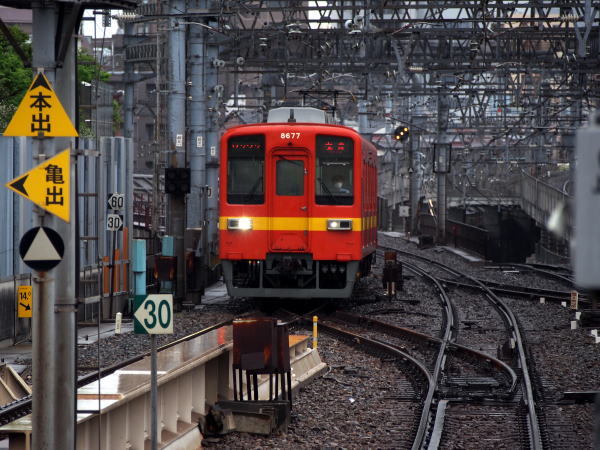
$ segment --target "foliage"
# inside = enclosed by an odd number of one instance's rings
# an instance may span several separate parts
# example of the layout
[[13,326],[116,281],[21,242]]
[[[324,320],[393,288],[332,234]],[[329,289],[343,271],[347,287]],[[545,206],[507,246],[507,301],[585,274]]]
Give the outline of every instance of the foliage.
[[[11,45],[6,39],[3,34],[0,34],[0,130],[4,130],[9,121],[24,95],[32,80],[32,69],[24,67],[24,64]],[[24,33],[16,26],[9,27],[12,34],[26,55],[31,59],[31,47],[28,36]]]
[[92,129],[90,125],[83,120],[80,120],[78,129],[79,137],[82,138],[94,138],[95,134]]
[[116,136],[120,135],[120,132],[124,121],[122,113],[122,105],[114,98],[112,102],[113,111],[112,115],[113,129],[113,134]]
[[84,82],[91,83],[99,79],[99,81],[108,81],[110,77],[109,73],[102,70],[96,59],[85,50],[80,48],[78,51],[78,78],[79,82]]

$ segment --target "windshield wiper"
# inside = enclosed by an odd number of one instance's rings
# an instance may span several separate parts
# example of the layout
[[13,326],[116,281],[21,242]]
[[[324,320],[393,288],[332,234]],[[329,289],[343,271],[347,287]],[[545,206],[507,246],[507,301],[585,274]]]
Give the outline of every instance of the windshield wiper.
[[333,195],[324,182],[319,178],[318,180],[326,194],[330,197],[334,205],[335,204],[339,204],[338,199],[337,197]]
[[246,203],[251,200],[254,195],[258,189],[262,184],[263,179],[262,174],[256,181],[250,190],[243,198],[243,203]]

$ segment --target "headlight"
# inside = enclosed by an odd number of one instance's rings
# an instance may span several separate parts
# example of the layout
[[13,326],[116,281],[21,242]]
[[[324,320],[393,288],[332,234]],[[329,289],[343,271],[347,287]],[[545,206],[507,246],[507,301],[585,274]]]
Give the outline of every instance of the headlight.
[[348,219],[328,219],[327,222],[327,229],[331,231],[345,231],[352,230],[352,220]]
[[227,219],[227,226],[228,230],[252,230],[252,218],[243,217],[241,218],[231,218]]

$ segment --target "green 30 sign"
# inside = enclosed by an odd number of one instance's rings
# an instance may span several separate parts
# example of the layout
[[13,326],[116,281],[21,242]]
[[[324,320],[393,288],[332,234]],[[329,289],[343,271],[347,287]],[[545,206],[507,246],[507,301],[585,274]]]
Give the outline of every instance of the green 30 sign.
[[141,296],[136,297],[134,303],[134,331],[138,334],[173,334],[173,298],[172,294],[153,294],[145,297]]

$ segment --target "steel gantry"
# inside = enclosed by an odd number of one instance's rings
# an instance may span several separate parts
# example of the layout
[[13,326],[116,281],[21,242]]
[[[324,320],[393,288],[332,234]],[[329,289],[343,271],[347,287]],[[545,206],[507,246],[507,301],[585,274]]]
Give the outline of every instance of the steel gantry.
[[[167,8],[169,1],[139,5],[136,18],[140,22],[175,21],[186,28],[193,45],[198,46],[197,28],[204,29],[203,41],[216,52],[211,58],[204,58],[204,67],[217,72],[211,81],[204,75],[202,100],[210,121],[209,126],[219,129],[234,123],[262,120],[265,110],[287,102],[326,108],[345,124],[361,123],[361,132],[372,133],[393,122],[412,126],[411,143],[405,146],[403,170],[412,172],[410,187],[411,204],[415,209],[419,190],[431,165],[433,144],[442,129],[453,150],[454,178],[459,183],[478,184],[483,190],[491,179],[506,180],[507,173],[525,167],[535,174],[544,164],[570,162],[573,132],[597,106],[600,97],[599,50],[599,1],[503,0],[330,0],[326,1],[274,0],[210,0],[184,3],[176,10]],[[128,49],[128,54],[152,54],[152,44]],[[437,108],[441,97],[447,111],[443,124],[438,123]],[[206,151],[187,150],[195,165]],[[393,142],[378,139],[384,150],[395,151]],[[193,73],[196,62],[188,55],[188,73]],[[197,204],[194,209],[203,214],[204,207]]]

